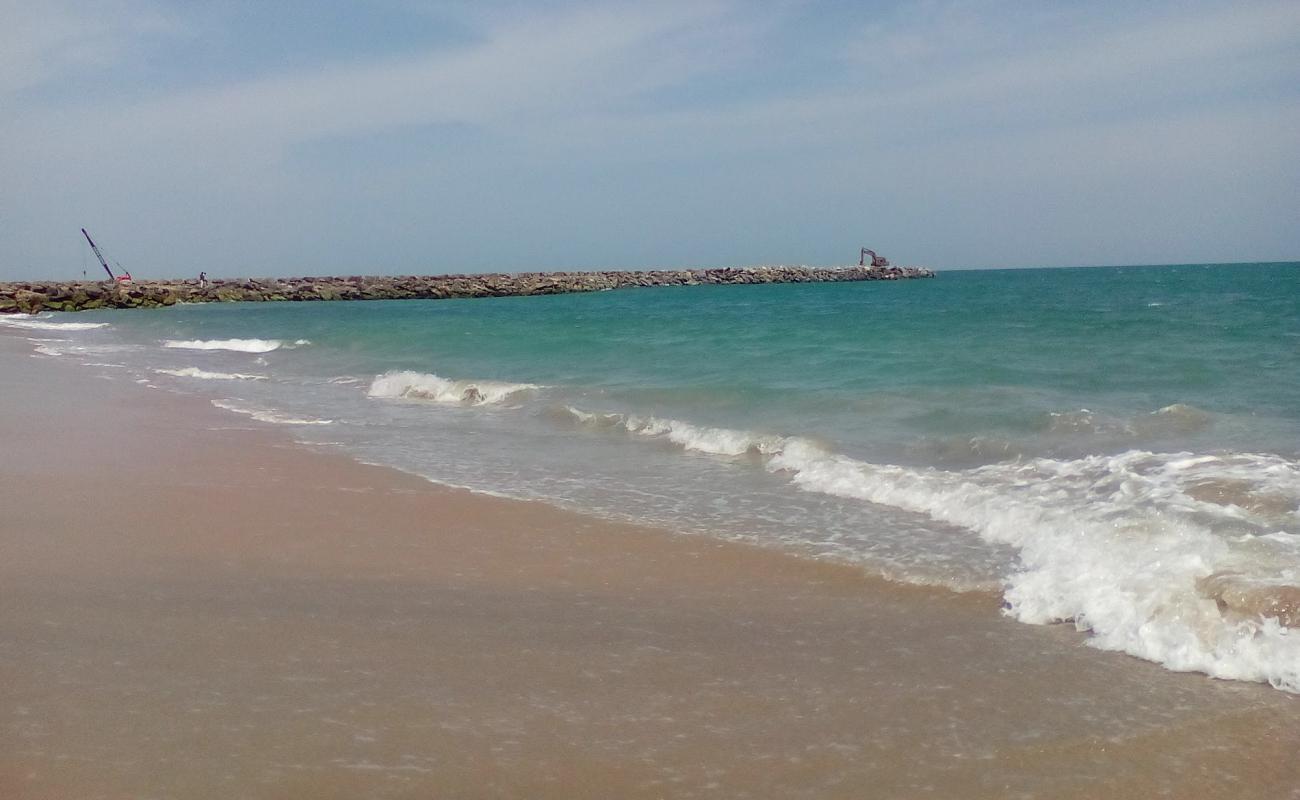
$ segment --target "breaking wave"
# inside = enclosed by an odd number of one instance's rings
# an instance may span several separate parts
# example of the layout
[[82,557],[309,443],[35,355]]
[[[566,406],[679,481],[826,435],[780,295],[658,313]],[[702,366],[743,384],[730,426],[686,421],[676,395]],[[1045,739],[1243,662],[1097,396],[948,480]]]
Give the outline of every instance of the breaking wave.
[[163,346],[167,348],[208,351],[215,350],[223,350],[250,353],[266,353],[282,348],[287,349],[310,344],[310,340],[300,339],[290,343],[286,343],[281,340],[247,339],[226,339],[222,340],[165,340]]
[[[35,353],[48,356],[93,357],[132,351],[137,349],[131,345],[105,343],[87,344],[65,339],[30,338],[27,340],[34,345],[33,349]],[[91,365],[95,362],[81,362],[87,365]]]
[[110,323],[66,322],[55,322],[39,318],[18,318],[6,316],[0,316],[0,324],[11,327],[34,330],[55,331],[75,331],[95,329],[108,327]]
[[155,373],[181,377],[186,377],[207,380],[268,380],[267,376],[251,374],[213,372],[200,369],[196,367],[189,367],[181,369],[152,369]]
[[[775,455],[798,438],[775,435],[763,435],[744,431],[696,425],[678,420],[618,413],[593,413],[565,406],[561,412],[581,424],[594,427],[617,428],[633,434],[654,438],[659,438],[677,445],[686,450],[724,456],[757,455]],[[803,439],[808,447],[818,446],[810,439]]]
[[470,405],[499,404],[525,393],[541,388],[533,384],[529,384],[474,380],[452,380],[432,374],[412,371],[391,371],[375,377],[368,390],[369,397],[417,400],[440,403]]
[[1180,671],[1198,671],[1222,678],[1267,682],[1284,690],[1300,693],[1300,635],[1290,628],[1300,616],[1300,464],[1275,455],[1130,452],[1065,460],[1042,458],[998,463],[965,470],[919,469],[854,460],[812,439],[708,427],[677,420],[565,408],[563,414],[577,424],[671,443],[686,450],[725,456],[758,456],[767,471],[783,475],[802,490],[903,509],[973,531],[987,541],[1015,547],[1020,567],[1005,579],[1006,613],[1025,623],[1073,622],[1099,648],[1126,652]]
[[323,425],[332,424],[333,420],[328,419],[293,417],[284,415],[271,411],[243,406],[230,401],[220,400],[211,400],[212,405],[218,408],[249,417],[255,420],[268,423],[290,425]]

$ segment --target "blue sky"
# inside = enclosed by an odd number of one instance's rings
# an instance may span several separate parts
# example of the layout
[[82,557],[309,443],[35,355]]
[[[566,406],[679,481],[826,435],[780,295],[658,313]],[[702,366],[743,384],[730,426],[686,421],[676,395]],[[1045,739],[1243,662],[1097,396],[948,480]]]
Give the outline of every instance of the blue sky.
[[77,229],[85,225],[136,276],[345,274],[798,263],[847,264],[865,244],[900,262],[945,268],[1300,259],[1300,3],[838,2],[417,2],[319,3],[315,2],[0,2],[0,278],[78,277],[90,255]]

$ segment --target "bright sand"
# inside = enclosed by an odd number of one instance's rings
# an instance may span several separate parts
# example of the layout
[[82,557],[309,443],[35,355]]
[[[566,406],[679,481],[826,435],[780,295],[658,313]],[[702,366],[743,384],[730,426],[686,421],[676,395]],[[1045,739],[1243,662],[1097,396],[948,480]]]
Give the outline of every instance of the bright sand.
[[1000,617],[997,597],[895,586],[834,566],[738,545],[600,521],[542,506],[441,488],[411,476],[295,445],[277,430],[236,422],[202,400],[97,377],[94,370],[31,357],[21,337],[4,335],[0,348],[0,798],[675,797],[1300,797],[1300,698],[1264,686],[1220,681],[1089,648],[1072,628],[1025,626]]

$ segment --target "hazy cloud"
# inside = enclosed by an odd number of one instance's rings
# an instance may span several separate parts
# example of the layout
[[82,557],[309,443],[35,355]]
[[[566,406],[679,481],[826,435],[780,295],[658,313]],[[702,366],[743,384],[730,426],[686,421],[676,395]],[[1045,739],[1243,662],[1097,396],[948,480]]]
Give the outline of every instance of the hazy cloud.
[[[233,63],[228,80],[187,78],[183,64],[150,61],[179,38],[201,49],[213,24],[237,41],[241,22],[193,15],[185,6],[122,2],[109,6],[0,5],[0,180],[0,276],[66,273],[80,224],[99,229],[141,272],[396,271],[770,261],[841,262],[866,233],[897,259],[936,266],[1294,258],[1300,241],[1287,209],[1300,201],[1296,130],[1300,80],[1300,5],[1285,3],[1107,5],[931,2],[852,7],[817,3],[513,4],[390,4],[360,12],[450,18],[472,34],[393,54],[334,56],[327,49],[284,70]],[[71,99],[52,88],[69,76],[98,89]]]
[[129,0],[89,4],[43,0],[37,3],[18,0],[0,0],[0,80],[0,97],[47,84],[76,72],[108,69],[133,53],[141,41],[150,37],[176,35],[180,29],[176,18],[160,9]]

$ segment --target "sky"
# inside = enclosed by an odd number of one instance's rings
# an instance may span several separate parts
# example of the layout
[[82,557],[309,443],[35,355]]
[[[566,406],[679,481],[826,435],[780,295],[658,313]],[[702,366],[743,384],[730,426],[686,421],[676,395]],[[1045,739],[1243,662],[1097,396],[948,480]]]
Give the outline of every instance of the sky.
[[98,270],[79,228],[137,277],[382,274],[786,264],[856,264],[858,247],[869,246],[899,264],[959,268],[1300,260],[1300,6],[1299,2],[816,2],[812,0],[622,3],[374,0],[364,3],[124,0],[0,0],[0,279],[72,278]]

